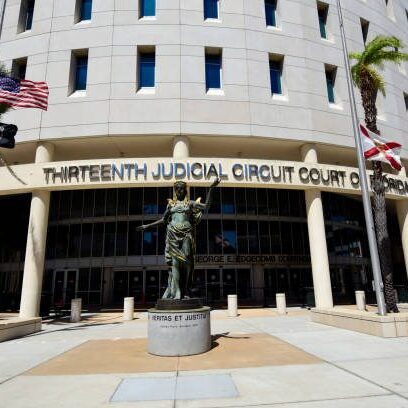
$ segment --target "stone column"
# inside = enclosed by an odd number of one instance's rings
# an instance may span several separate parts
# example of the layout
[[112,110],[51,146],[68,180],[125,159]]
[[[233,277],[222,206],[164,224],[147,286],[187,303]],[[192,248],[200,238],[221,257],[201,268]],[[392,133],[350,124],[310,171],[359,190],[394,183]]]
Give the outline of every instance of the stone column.
[[185,136],[176,136],[174,140],[173,147],[173,159],[178,160],[186,159],[190,156],[189,149],[189,141],[187,137]]
[[[50,191],[39,190],[32,192],[31,206],[27,239],[22,290],[20,308],[20,318],[26,318],[37,317],[39,313],[44,267],[47,230],[50,199]],[[53,144],[40,142],[37,147],[35,161],[35,163],[44,163],[52,161],[53,157],[54,148]]]
[[[327,249],[323,208],[321,196],[321,192],[317,189],[305,189],[305,196],[307,216],[309,239],[310,251],[316,308],[320,309],[333,308],[333,302],[328,255]],[[302,158],[305,163],[317,163],[317,153],[315,145],[304,145],[301,150]]]
[[401,239],[404,257],[406,270],[408,274],[408,200],[406,199],[396,200],[396,207],[399,224],[401,235]]

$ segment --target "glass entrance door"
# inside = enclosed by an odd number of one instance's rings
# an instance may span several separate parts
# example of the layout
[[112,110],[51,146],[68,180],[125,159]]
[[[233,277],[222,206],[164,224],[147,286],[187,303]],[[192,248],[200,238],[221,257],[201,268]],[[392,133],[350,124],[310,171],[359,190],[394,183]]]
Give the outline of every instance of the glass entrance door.
[[146,270],[119,270],[114,272],[114,278],[113,299],[115,304],[122,304],[124,297],[134,297],[136,305],[137,304],[155,303],[163,294],[167,286],[168,276],[167,270]]
[[64,269],[62,270],[55,270],[53,278],[53,303],[55,306],[62,307],[69,305],[72,299],[76,297],[78,285],[78,269]]
[[223,267],[225,268],[203,269],[195,269],[193,277],[193,290],[196,296],[204,298],[209,303],[215,303],[226,301],[228,294],[237,294],[240,300],[246,300],[251,298],[251,270],[248,268],[243,268]]
[[275,305],[276,301],[276,293],[285,293],[287,306],[298,306],[313,305],[313,289],[312,276],[310,267],[277,267],[275,268],[268,268],[264,270],[265,290],[265,299],[267,304],[271,305]]
[[130,297],[134,297],[135,301],[135,303],[143,303],[143,271],[141,270],[136,270],[134,271],[129,271],[129,293],[128,293]]
[[123,301],[124,297],[127,297],[128,295],[129,280],[128,277],[129,271],[115,271],[114,274],[113,300],[115,304],[121,304]]
[[288,294],[290,286],[288,268],[269,268],[264,270],[265,290],[265,295],[266,303],[273,305],[276,303],[276,293],[283,293]]
[[207,296],[207,300],[209,303],[216,302],[221,300],[221,269],[208,269],[207,272],[206,276]]
[[148,303],[152,303],[156,302],[159,297],[161,297],[160,288],[160,280],[159,271],[157,270],[147,270],[146,273],[145,296],[145,302]]
[[114,272],[114,281],[113,296],[113,300],[115,304],[122,304],[125,297],[134,297],[135,303],[140,304],[144,304],[144,285],[143,270],[120,270]]
[[250,299],[251,297],[251,269],[247,268],[243,269],[237,269],[237,294],[239,299],[243,300]]

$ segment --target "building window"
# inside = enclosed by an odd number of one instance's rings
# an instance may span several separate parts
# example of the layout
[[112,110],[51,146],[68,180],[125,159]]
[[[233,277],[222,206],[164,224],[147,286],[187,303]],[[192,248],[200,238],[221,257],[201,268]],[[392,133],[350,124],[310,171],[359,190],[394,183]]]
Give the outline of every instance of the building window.
[[317,4],[318,10],[318,14],[319,24],[320,34],[321,38],[326,39],[328,38],[327,27],[327,23],[328,11],[329,7],[327,4],[323,3],[319,3]]
[[21,80],[21,79],[25,79],[26,74],[27,62],[27,58],[21,58],[19,59],[13,60],[12,65],[12,75],[13,77]]
[[27,1],[26,20],[26,25],[25,30],[31,30],[32,26],[34,9],[35,1],[33,0],[29,0]]
[[155,88],[155,51],[147,50],[143,50],[139,51],[138,80],[138,89],[149,88]]
[[220,50],[210,52],[212,51],[206,51],[205,58],[205,70],[206,90],[208,91],[212,89],[221,89],[222,63],[222,55]]
[[69,93],[71,94],[77,92],[77,91],[82,92],[86,91],[87,85],[88,58],[88,50],[77,50],[72,52],[71,63],[71,69],[70,82]]
[[404,93],[404,96],[405,108],[408,113],[408,94],[406,93]]
[[76,67],[75,86],[75,90],[86,90],[87,80],[88,60],[88,56],[86,55],[84,56],[77,56]]
[[75,23],[77,23],[83,21],[87,21],[91,20],[92,16],[92,0],[78,0],[76,1],[75,14]]
[[276,27],[276,18],[277,0],[265,0],[265,9],[266,25],[269,26]]
[[283,62],[283,57],[279,56],[270,57],[269,64],[270,75],[270,79],[271,91],[272,95],[280,95],[283,93],[282,88],[282,84]]
[[91,20],[92,12],[92,0],[82,0],[80,18],[81,21],[86,20]]
[[328,99],[329,103],[335,103],[335,87],[336,71],[337,71],[336,67],[329,66],[325,66],[325,73],[326,79],[327,91]]
[[140,18],[149,17],[154,17],[156,14],[156,0],[140,0],[139,3],[139,11],[140,9],[139,16]]
[[370,23],[368,21],[361,18],[360,19],[362,34],[364,45],[366,44],[368,34],[369,26]]
[[35,4],[35,0],[23,0],[21,1],[18,27],[18,33],[20,33],[26,31],[31,30],[33,21],[33,17]]
[[204,19],[218,19],[219,17],[219,0],[204,0]]
[[389,0],[385,0],[385,5],[388,18],[395,19],[394,9],[393,6],[393,2]]

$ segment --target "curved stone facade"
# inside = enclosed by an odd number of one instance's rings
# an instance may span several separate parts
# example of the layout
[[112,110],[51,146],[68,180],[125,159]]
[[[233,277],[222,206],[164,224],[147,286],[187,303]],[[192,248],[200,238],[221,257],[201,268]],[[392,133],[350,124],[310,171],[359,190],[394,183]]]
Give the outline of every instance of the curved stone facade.
[[[320,37],[317,3],[313,1],[278,1],[276,27],[266,27],[264,0],[243,1],[220,0],[219,20],[209,21],[203,19],[203,0],[178,1],[156,0],[156,18],[139,19],[138,1],[128,0],[115,1],[93,0],[92,20],[75,24],[75,1],[36,1],[32,29],[18,34],[20,0],[7,1],[0,45],[0,59],[10,66],[13,60],[27,57],[27,78],[48,82],[50,89],[49,111],[21,110],[7,114],[5,120],[19,125],[18,142],[42,140],[62,141],[90,137],[102,137],[95,154],[102,157],[128,155],[129,148],[148,155],[146,136],[157,137],[157,149],[152,145],[149,151],[158,150],[163,156],[171,156],[171,136],[181,134],[191,137],[191,155],[261,157],[297,159],[299,142],[323,143],[321,161],[334,164],[336,157],[327,145],[353,147],[353,141],[335,0],[327,0],[327,40]],[[369,22],[368,40],[378,33],[397,36],[408,44],[408,25],[403,0],[369,2],[360,0],[343,0],[349,50],[362,50],[363,42],[360,18]],[[387,98],[379,100],[381,129],[392,134],[397,141],[403,141],[403,131],[408,128],[408,120],[403,94],[408,91],[408,80],[405,67],[387,67],[383,72],[387,83]],[[154,93],[137,93],[137,47],[156,47],[156,84]],[[69,86],[71,51],[88,49],[88,77],[86,95],[76,97],[70,94]],[[222,51],[222,93],[215,95],[207,94],[205,86],[205,48],[216,48]],[[269,58],[274,55],[283,57],[283,95],[272,96],[269,74]],[[324,65],[338,67],[335,86],[336,104],[328,104]],[[269,144],[262,140],[259,149],[238,138],[257,137],[279,142]],[[220,149],[211,149],[200,136],[217,136],[213,146],[220,144]],[[13,155],[13,160],[20,162],[33,160],[26,148],[20,157]],[[340,154],[351,163],[354,159],[348,150],[341,149]],[[75,147],[70,147],[66,152],[76,158],[82,158]],[[129,147],[129,136],[140,136],[140,147],[133,137],[133,147]],[[118,136],[116,145],[110,140]],[[281,141],[289,142],[283,148]]]

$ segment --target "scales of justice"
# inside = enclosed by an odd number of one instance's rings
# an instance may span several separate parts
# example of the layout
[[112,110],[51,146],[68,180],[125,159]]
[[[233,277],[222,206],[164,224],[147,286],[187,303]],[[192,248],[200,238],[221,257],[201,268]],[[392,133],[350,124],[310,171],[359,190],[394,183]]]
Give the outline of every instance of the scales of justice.
[[192,284],[194,269],[195,247],[195,230],[202,217],[204,211],[208,211],[211,205],[213,189],[221,182],[218,176],[210,187],[205,203],[201,203],[201,197],[194,201],[189,199],[188,195],[187,184],[181,180],[174,183],[174,199],[168,199],[168,205],[162,217],[153,223],[139,226],[137,230],[142,231],[158,225],[164,225],[166,229],[165,256],[166,263],[170,268],[169,272],[168,285],[161,299],[157,300],[156,307],[148,311],[148,353],[163,356],[177,356],[199,354],[208,351],[211,347],[210,310],[209,306],[204,306],[201,298],[194,297]]

